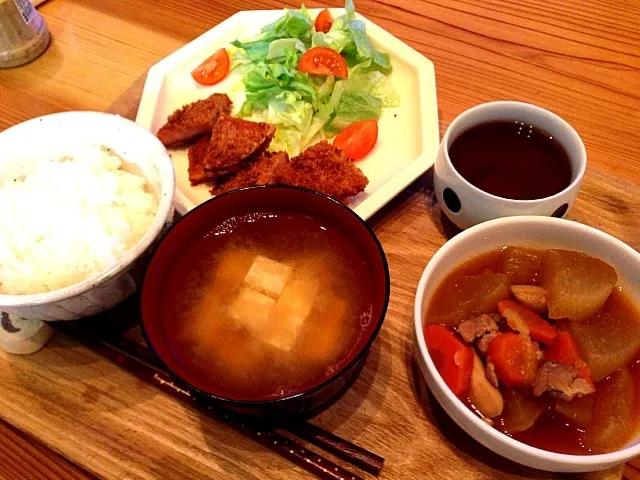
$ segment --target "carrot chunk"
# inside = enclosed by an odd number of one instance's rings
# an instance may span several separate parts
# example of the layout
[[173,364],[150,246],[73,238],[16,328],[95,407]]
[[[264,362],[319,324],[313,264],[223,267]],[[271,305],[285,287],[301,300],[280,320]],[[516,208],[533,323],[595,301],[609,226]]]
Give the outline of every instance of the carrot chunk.
[[534,346],[530,339],[526,336],[513,333],[505,333],[499,335],[492,340],[489,345],[487,360],[494,364],[496,374],[500,382],[506,386],[514,388],[531,386],[535,379],[538,363]]
[[503,300],[498,303],[498,308],[502,316],[506,318],[509,324],[510,317],[517,317],[517,321],[521,321],[525,323],[529,329],[529,334],[532,339],[543,343],[546,345],[551,345],[557,334],[557,330],[550,324],[541,317],[526,307],[516,302],[509,300]]
[[470,383],[474,360],[473,352],[471,347],[458,338],[454,331],[446,327],[439,325],[431,325],[426,327],[424,331],[428,350],[435,365],[442,378],[454,394],[460,398],[465,396],[469,390]]

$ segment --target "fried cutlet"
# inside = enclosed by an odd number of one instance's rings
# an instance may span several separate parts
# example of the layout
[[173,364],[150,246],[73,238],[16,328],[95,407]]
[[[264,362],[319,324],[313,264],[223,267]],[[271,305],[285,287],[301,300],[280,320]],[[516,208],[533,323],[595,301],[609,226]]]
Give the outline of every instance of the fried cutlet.
[[283,152],[264,152],[259,158],[235,174],[228,177],[222,177],[216,185],[210,190],[213,195],[221,194],[234,189],[259,185],[269,185],[275,183],[276,171],[289,160],[287,153]]
[[298,156],[291,159],[291,161],[283,164],[276,171],[276,183],[281,184],[304,187],[318,191],[343,202],[347,198],[362,192],[368,184],[368,180],[359,168],[341,150],[325,141],[323,141],[308,148]]
[[204,162],[206,154],[210,141],[210,136],[204,136],[188,149],[188,159],[189,163],[188,167],[188,171],[190,183],[194,186],[199,184],[213,181],[217,177],[206,170],[205,171]]
[[205,169],[219,175],[239,170],[250,161],[255,160],[266,150],[275,132],[275,127],[271,124],[259,122],[253,122],[223,114],[218,119],[212,130],[212,136],[205,159]]
[[231,110],[232,102],[226,94],[215,93],[206,99],[197,101],[184,106],[170,115],[165,125],[159,129],[156,135],[166,147],[173,147],[183,145],[199,136],[210,133],[219,116],[223,114],[229,114]]

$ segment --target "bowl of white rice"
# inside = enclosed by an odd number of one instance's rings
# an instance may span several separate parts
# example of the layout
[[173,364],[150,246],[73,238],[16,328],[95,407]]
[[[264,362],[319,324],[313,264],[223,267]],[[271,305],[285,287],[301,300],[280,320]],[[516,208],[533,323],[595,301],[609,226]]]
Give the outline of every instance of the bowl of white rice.
[[80,319],[114,307],[135,292],[148,253],[172,219],[175,182],[172,161],[161,142],[147,130],[119,116],[95,112],[67,112],[34,119],[0,132],[0,282],[0,346],[13,353],[30,353],[41,347],[52,334],[52,328],[43,322]]

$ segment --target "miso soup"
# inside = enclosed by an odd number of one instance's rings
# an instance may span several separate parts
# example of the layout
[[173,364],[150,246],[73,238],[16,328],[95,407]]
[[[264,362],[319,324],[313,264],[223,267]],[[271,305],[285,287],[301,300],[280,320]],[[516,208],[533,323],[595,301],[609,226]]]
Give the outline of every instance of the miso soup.
[[169,278],[163,305],[164,313],[173,316],[167,327],[172,349],[187,370],[198,376],[198,383],[226,398],[250,400],[277,399],[303,391],[329,377],[343,366],[364,336],[371,321],[372,307],[371,276],[362,256],[341,231],[305,216],[293,214],[265,213],[234,217],[199,239],[178,258]]

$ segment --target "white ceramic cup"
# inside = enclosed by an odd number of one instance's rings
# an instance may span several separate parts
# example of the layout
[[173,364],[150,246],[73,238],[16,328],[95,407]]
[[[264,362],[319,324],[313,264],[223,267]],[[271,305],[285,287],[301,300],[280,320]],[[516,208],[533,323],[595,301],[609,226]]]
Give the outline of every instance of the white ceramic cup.
[[[574,202],[579,190],[586,167],[586,152],[583,142],[574,128],[559,116],[543,108],[530,104],[512,101],[497,101],[478,105],[460,114],[450,125],[443,138],[434,167],[434,181],[435,193],[443,211],[454,224],[463,229],[488,220],[502,217],[522,215],[537,215],[563,217]],[[461,175],[454,167],[449,156],[449,149],[456,138],[473,127],[484,123],[503,120],[512,121],[520,121],[538,128],[554,137],[567,152],[571,164],[572,176],[570,185],[560,192],[552,196],[534,200],[516,200],[499,197],[486,192],[474,186]]]

